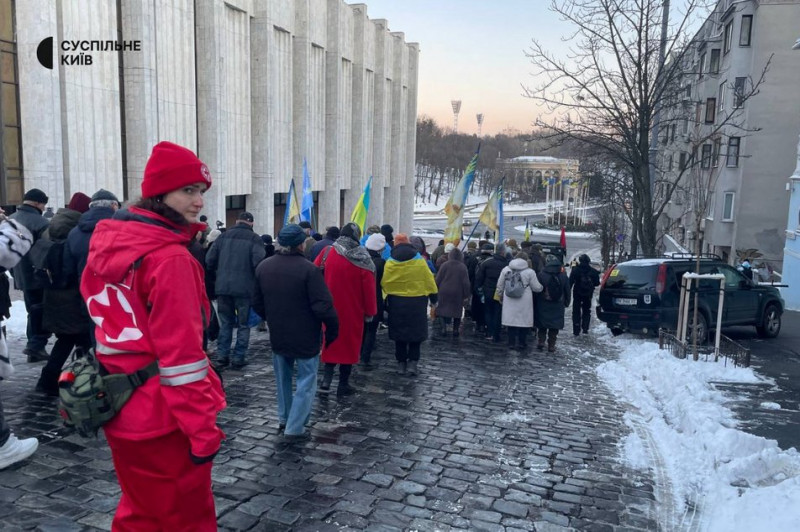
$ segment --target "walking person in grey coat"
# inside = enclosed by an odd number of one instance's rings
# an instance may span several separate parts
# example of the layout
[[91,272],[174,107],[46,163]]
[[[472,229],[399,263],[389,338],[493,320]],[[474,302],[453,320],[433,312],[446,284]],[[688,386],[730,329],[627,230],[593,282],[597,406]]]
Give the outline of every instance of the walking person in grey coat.
[[[255,269],[265,256],[265,250],[261,238],[253,230],[254,219],[251,213],[244,212],[239,215],[236,225],[220,235],[206,255],[206,265],[208,270],[216,274],[215,291],[217,300],[220,328],[217,344],[217,366],[224,367],[230,363],[232,369],[237,370],[247,365],[246,354],[249,344],[250,330],[247,325],[251,306],[251,299],[255,281]],[[234,327],[238,327],[236,343],[232,358],[229,358]]]
[[544,268],[538,275],[538,279],[543,288],[541,292],[535,296],[534,323],[538,331],[538,338],[537,349],[542,350],[547,340],[548,352],[555,352],[555,348],[558,332],[565,327],[565,310],[570,304],[570,288],[569,279],[563,271],[562,263],[555,255],[547,255]]
[[435,277],[439,293],[436,314],[437,318],[443,318],[444,324],[441,335],[447,336],[447,329],[452,320],[453,326],[453,337],[457,339],[460,335],[461,320],[465,301],[470,297],[471,293],[468,269],[463,260],[463,253],[455,246],[447,255],[447,260],[443,262]]
[[[522,351],[527,350],[527,333],[534,324],[534,312],[533,301],[534,293],[542,292],[542,287],[534,270],[529,267],[525,253],[521,253],[516,257],[501,272],[494,297],[500,301],[502,306],[501,323],[508,328],[508,341],[509,349],[518,349]],[[519,297],[513,297],[505,293],[506,280],[513,275],[517,272],[525,289]]]

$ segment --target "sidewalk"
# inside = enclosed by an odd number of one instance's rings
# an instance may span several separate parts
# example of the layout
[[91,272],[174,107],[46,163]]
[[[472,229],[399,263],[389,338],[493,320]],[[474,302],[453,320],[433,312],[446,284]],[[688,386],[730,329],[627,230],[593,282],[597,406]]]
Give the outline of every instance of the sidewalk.
[[[465,334],[461,340],[429,341],[423,344],[421,374],[415,379],[394,374],[393,345],[381,330],[374,359],[380,366],[372,372],[354,371],[354,383],[362,391],[353,397],[320,396],[312,415],[312,441],[295,447],[282,443],[277,428],[274,385],[267,334],[252,330],[251,363],[246,372],[225,372],[228,407],[219,418],[228,439],[215,461],[213,476],[220,530],[339,530],[343,528],[374,530],[563,530],[571,528],[601,531],[657,529],[652,480],[619,464],[617,442],[628,432],[622,420],[624,411],[593,371],[603,358],[588,355],[592,338],[563,335],[556,356],[534,350],[522,356]],[[53,401],[32,390],[42,364],[22,363],[20,340],[9,345],[18,373],[12,381],[0,384],[9,424],[21,436],[38,436],[42,445],[33,457],[0,473],[0,529],[83,530],[109,529],[119,494],[108,449],[103,440],[85,440],[62,428]]]

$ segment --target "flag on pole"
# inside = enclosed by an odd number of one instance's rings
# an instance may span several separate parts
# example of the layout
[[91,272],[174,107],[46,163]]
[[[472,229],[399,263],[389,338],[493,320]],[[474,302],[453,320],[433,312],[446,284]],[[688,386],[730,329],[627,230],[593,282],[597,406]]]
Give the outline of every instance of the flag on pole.
[[480,142],[476,151],[466,168],[464,173],[449,198],[444,210],[448,217],[448,221],[444,236],[445,243],[450,243],[459,244],[462,234],[463,208],[473,181],[480,149]]
[[527,219],[526,218],[526,223],[524,235],[524,241],[529,242],[531,234],[530,233],[529,223]]
[[491,231],[496,232],[499,230],[500,195],[502,194],[502,180],[501,183],[491,194],[483,211],[479,218],[479,222],[485,224]]
[[499,189],[498,198],[498,227],[496,239],[497,243],[503,242],[504,228],[504,202],[503,183],[504,179],[501,179],[498,189]]
[[372,178],[371,175],[364,189],[352,212],[350,220],[359,226],[362,234],[364,233],[370,202],[370,198]]
[[303,175],[302,196],[302,200],[300,210],[300,220],[312,222],[313,208],[313,193],[311,188],[310,177],[308,171],[306,158],[304,156],[303,163]]
[[290,182],[290,186],[288,194],[284,219],[284,226],[285,226],[291,223],[299,223],[301,221],[300,209],[298,203],[297,196],[295,190],[294,181],[293,178]]

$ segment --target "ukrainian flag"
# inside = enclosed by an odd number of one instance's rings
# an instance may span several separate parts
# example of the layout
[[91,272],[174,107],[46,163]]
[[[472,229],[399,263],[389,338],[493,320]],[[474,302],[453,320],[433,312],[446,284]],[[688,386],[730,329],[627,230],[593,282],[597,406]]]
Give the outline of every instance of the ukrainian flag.
[[290,182],[290,186],[287,198],[287,204],[284,219],[284,226],[285,226],[291,223],[298,223],[301,221],[300,210],[298,202],[293,179]]
[[364,234],[370,202],[371,185],[373,177],[371,175],[361,195],[352,212],[350,220],[359,226],[362,234]]
[[529,240],[530,242],[530,232],[529,223],[527,219],[526,221],[526,225],[524,235],[524,241],[528,242]]

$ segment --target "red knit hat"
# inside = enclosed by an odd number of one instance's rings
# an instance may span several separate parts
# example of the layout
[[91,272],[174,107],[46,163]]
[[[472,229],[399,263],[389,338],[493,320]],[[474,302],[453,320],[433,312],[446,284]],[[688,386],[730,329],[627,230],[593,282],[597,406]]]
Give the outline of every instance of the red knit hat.
[[212,182],[209,169],[193,152],[188,149],[170,142],[162,141],[154,147],[145,168],[142,186],[142,198],[150,198],[162,195],[193,183],[204,182],[210,189]]
[[71,198],[67,208],[83,213],[89,210],[89,204],[91,200],[87,195],[81,192],[76,192]]

